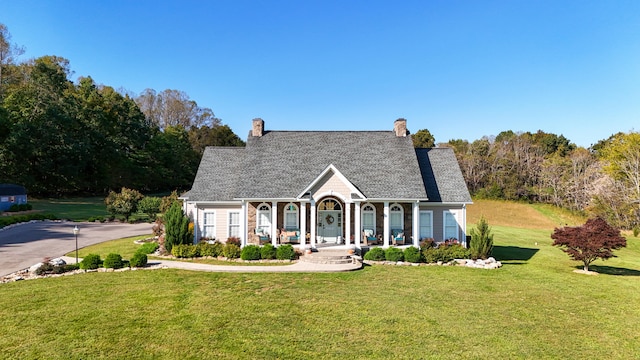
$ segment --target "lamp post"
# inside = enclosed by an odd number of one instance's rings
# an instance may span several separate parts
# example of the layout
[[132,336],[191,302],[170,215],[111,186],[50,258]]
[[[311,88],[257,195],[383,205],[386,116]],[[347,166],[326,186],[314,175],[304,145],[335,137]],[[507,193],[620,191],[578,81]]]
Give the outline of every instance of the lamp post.
[[73,232],[75,236],[75,250],[76,264],[78,264],[78,237],[79,229],[77,225],[76,225],[73,230]]

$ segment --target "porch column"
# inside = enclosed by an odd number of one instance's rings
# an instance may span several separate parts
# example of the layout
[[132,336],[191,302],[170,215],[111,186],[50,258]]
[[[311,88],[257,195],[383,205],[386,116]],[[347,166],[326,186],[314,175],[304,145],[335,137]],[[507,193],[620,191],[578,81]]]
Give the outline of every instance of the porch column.
[[193,243],[196,244],[197,244],[198,237],[199,233],[198,210],[197,204],[194,204],[194,220],[194,236]]
[[413,229],[412,233],[413,237],[413,246],[415,247],[419,247],[419,243],[420,239],[419,238],[420,222],[419,201],[416,201],[413,205]]
[[362,248],[361,247],[362,236],[361,223],[361,202],[356,200],[355,205],[355,222],[354,226],[355,226],[354,232],[355,236],[355,244],[358,249]]
[[277,218],[278,220],[277,211],[277,202],[273,201],[271,205],[271,217],[272,215],[271,224],[271,234],[270,234],[273,246],[277,246]]
[[243,247],[247,245],[247,226],[248,228],[247,219],[247,205],[244,199],[241,203],[240,222],[240,234],[241,246]]
[[390,233],[389,226],[390,226],[389,217],[390,212],[389,211],[389,202],[385,200],[384,204],[383,215],[383,247],[387,248],[388,246],[389,248],[389,237]]
[[317,247],[316,246],[316,227],[317,229],[316,221],[317,223],[316,216],[316,205],[315,201],[312,197],[310,203],[310,209],[311,213],[310,218],[310,246],[313,248]]
[[306,202],[301,202],[300,205],[300,235],[299,237],[300,245],[303,249],[305,247],[306,239]]
[[345,245],[351,245],[351,238],[350,240],[351,232],[351,202],[345,202],[345,220],[344,224],[345,234]]

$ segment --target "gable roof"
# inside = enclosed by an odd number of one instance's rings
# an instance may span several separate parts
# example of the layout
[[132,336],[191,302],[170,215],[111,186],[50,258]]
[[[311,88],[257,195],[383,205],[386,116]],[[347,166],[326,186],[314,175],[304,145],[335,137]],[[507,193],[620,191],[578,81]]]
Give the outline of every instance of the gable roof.
[[453,149],[449,148],[419,148],[415,150],[427,193],[429,194],[429,202],[456,203],[473,203]]
[[27,194],[26,190],[23,186],[12,184],[0,184],[0,195],[7,196],[25,195]]
[[249,136],[246,147],[206,147],[192,189],[181,197],[194,201],[229,201],[241,199],[294,199],[317,181],[319,176],[331,167],[344,176],[358,192],[370,200],[393,199],[407,199],[436,202],[471,203],[471,199],[452,149],[414,149],[411,137],[398,136],[392,131],[267,131],[261,136]]
[[427,197],[413,150],[411,137],[398,137],[391,131],[270,131],[259,137],[250,136],[247,141],[244,173],[248,180],[239,189],[238,198],[290,198],[298,194],[332,163],[366,198],[382,199],[387,198],[401,199],[405,198],[426,199]]

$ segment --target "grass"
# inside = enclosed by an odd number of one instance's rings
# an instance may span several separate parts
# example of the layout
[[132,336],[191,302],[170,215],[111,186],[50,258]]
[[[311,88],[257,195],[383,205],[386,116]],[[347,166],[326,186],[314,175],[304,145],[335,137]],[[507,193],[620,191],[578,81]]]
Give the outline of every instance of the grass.
[[[86,197],[82,198],[56,199],[29,199],[29,203],[33,205],[33,209],[56,215],[59,219],[66,219],[76,221],[85,221],[91,218],[100,217],[106,218],[110,215],[107,211],[104,202],[104,197]],[[148,220],[148,216],[140,213],[135,213],[129,217],[133,220]],[[117,218],[122,219],[122,216],[117,216]]]
[[[177,270],[136,271],[119,273],[93,273],[0,285],[0,358],[100,359],[113,358],[169,359],[296,359],[319,358],[475,359],[480,358],[539,359],[568,359],[585,358],[636,359],[640,354],[640,238],[628,238],[628,247],[617,252],[618,258],[595,262],[593,268],[602,271],[597,277],[572,273],[581,266],[551,244],[550,234],[556,217],[523,203],[524,210],[504,203],[519,219],[507,218],[507,224],[499,222],[500,210],[486,213],[495,235],[495,255],[505,263],[501,270],[482,270],[459,267],[416,267],[368,266],[361,271],[335,274],[237,274],[192,272]],[[469,218],[480,215],[470,207]],[[477,202],[474,206],[479,210],[485,203]],[[515,221],[529,226],[513,227]],[[552,227],[542,227],[546,220]]]

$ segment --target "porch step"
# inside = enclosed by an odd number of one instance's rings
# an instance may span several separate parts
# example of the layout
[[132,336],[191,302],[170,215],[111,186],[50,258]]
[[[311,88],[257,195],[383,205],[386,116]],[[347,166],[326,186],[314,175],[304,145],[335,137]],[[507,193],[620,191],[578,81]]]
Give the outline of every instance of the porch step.
[[348,264],[355,263],[356,259],[350,254],[345,250],[320,250],[314,251],[301,257],[300,256],[300,261],[318,264]]

